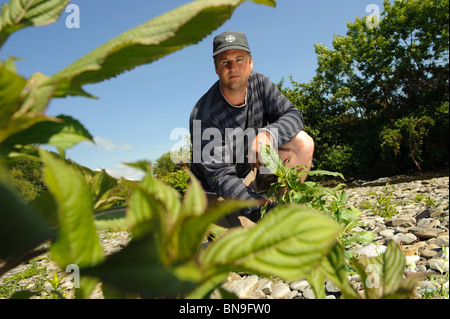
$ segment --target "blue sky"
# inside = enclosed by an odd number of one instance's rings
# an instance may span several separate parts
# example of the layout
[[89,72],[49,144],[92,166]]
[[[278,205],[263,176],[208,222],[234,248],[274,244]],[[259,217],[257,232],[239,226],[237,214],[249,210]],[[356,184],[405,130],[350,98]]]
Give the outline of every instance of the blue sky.
[[[86,91],[98,97],[94,99],[75,97],[53,100],[46,111],[48,115],[69,115],[79,120],[94,137],[96,144],[82,143],[68,150],[67,156],[77,162],[92,169],[105,168],[112,176],[139,179],[143,175],[121,164],[128,161],[147,160],[153,161],[173,148],[183,137],[171,140],[170,135],[176,129],[181,132],[188,129],[189,115],[195,103],[217,79],[212,60],[212,42],[215,35],[228,30],[237,30],[246,33],[254,60],[254,70],[263,73],[275,83],[292,75],[295,81],[303,83],[311,80],[317,66],[313,43],[322,43],[331,48],[334,35],[345,35],[348,23],[371,13],[365,10],[371,5],[377,5],[383,12],[382,0],[278,0],[275,8],[256,4],[250,1],[244,3],[236,9],[231,19],[199,43],[185,48],[151,64],[141,66],[101,83],[84,86]],[[18,72],[25,78],[36,72],[52,75],[107,41],[125,31],[190,1],[186,0],[76,0],[71,2],[79,7],[80,28],[66,28],[66,19],[71,12],[63,12],[57,23],[46,26],[20,30],[11,36],[0,51],[0,58],[4,59],[12,55],[21,58],[17,63]],[[0,0],[2,4],[9,1]]]

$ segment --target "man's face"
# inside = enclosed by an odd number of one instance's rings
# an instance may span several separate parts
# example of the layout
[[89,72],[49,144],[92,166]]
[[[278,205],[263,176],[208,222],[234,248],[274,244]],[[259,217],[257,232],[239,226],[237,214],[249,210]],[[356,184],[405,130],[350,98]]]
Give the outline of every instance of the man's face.
[[251,55],[248,52],[240,50],[229,50],[218,54],[215,58],[215,70],[224,88],[233,91],[239,91],[245,89],[247,86],[247,82],[253,67],[253,63]]

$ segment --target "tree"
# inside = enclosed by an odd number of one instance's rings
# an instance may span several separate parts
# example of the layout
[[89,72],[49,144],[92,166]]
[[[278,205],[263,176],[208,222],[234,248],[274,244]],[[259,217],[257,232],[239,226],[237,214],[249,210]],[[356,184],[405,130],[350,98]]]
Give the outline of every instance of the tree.
[[[421,169],[421,163],[426,163],[429,167],[448,164],[448,119],[449,25],[449,0],[404,1],[385,1],[379,24],[369,23],[368,17],[356,18],[355,23],[349,23],[346,36],[336,35],[332,43],[333,50],[321,44],[315,44],[318,64],[315,77],[308,84],[298,84],[291,79],[292,88],[284,90],[297,107],[302,111],[316,141],[316,155],[324,158],[331,150],[344,149],[352,154],[344,174],[370,173],[373,169],[394,172],[411,169]],[[396,139],[399,144],[385,142]],[[327,168],[333,163],[321,163]],[[399,136],[388,136],[395,131]]]

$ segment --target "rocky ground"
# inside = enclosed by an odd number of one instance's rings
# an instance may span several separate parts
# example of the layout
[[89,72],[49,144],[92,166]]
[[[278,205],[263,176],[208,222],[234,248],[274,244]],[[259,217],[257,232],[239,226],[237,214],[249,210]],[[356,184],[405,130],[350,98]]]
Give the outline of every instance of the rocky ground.
[[[364,185],[346,190],[348,205],[359,208],[362,212],[361,218],[363,223],[358,230],[370,230],[376,235],[373,243],[366,245],[355,245],[349,251],[363,255],[373,256],[383,251],[389,241],[395,241],[401,245],[405,253],[407,264],[405,272],[425,272],[433,273],[418,284],[417,298],[448,298],[448,275],[449,261],[448,257],[449,235],[449,176],[423,180],[378,186]],[[16,267],[0,278],[0,298],[4,298],[7,290],[16,291],[22,289],[41,290],[39,297],[51,297],[52,286],[44,277],[53,278],[54,272],[57,272],[59,291],[67,298],[73,298],[73,281],[64,276],[68,274],[63,272],[45,255],[38,258],[31,263]],[[287,282],[274,278],[265,278],[250,274],[231,273],[222,287],[241,298],[260,299],[315,299],[314,292],[306,280]],[[124,247],[130,239],[128,232],[101,232],[100,237],[105,253],[110,254]],[[340,290],[330,282],[325,283],[327,299],[341,299]],[[390,218],[381,217],[376,208],[381,205],[390,210],[394,215]],[[358,275],[348,275],[353,287],[361,290],[362,284]],[[90,298],[103,298],[100,284],[93,293]],[[30,267],[40,270],[33,276],[20,275],[30,271]],[[210,298],[220,297],[216,290]]]

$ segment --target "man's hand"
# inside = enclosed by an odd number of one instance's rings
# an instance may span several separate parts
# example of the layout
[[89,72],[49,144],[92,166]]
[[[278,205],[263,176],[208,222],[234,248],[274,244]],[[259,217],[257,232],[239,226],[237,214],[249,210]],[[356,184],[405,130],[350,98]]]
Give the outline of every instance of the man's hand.
[[270,132],[267,130],[261,130],[255,138],[252,143],[252,144],[250,152],[247,156],[250,169],[258,168],[265,165],[263,164],[265,163],[260,162],[260,157],[259,155],[261,151],[261,148],[266,147],[266,145],[268,145],[273,146],[272,139]]

